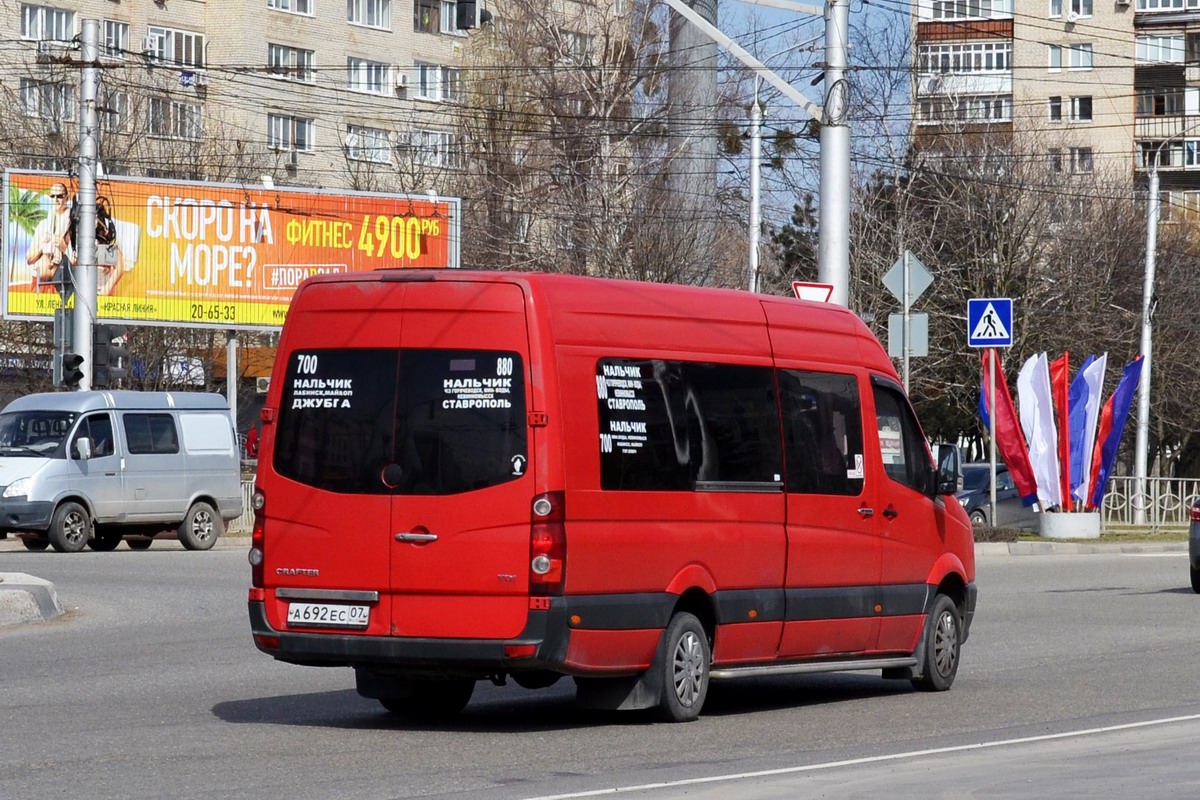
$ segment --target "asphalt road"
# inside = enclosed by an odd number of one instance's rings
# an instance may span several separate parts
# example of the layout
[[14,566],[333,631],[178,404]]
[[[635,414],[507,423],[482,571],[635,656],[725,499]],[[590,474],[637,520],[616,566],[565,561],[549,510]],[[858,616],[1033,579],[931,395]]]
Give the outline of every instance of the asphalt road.
[[979,562],[980,605],[956,684],[948,694],[923,694],[868,673],[767,679],[715,684],[701,720],[684,726],[657,723],[640,714],[599,714],[575,710],[569,680],[541,692],[483,685],[462,717],[451,724],[412,727],[355,694],[350,670],[284,666],[257,652],[250,641],[245,606],[248,569],[242,547],[189,554],[172,542],[141,552],[63,554],[0,551],[0,572],[25,572],[54,581],[67,615],[54,621],[0,630],[0,721],[0,798],[349,798],[478,798],[484,800],[611,795],[653,798],[903,798],[1190,797],[1200,789],[1199,597],[1189,589],[1185,554],[984,557]]

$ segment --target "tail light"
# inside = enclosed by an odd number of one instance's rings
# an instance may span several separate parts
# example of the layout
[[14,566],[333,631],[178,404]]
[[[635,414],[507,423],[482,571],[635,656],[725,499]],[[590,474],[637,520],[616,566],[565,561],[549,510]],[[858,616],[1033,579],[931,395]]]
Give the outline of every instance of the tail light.
[[260,489],[256,488],[252,496],[251,503],[254,514],[254,521],[252,530],[251,547],[248,558],[252,571],[252,587],[259,588],[264,588],[265,532],[265,496]]
[[531,512],[530,564],[530,594],[545,595],[561,592],[565,576],[566,543],[565,528],[565,496],[563,492],[550,492],[534,497]]
[[1190,518],[1192,522],[1200,522],[1200,499],[1197,499],[1191,507],[1191,511]]

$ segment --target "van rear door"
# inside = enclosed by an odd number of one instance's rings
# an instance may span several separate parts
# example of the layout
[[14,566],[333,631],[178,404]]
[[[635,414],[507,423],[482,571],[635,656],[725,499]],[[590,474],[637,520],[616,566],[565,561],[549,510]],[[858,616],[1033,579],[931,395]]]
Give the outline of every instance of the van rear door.
[[526,385],[530,367],[523,291],[516,284],[440,281],[408,284],[404,304],[396,409],[396,462],[387,478],[396,491],[392,496],[389,554],[393,635],[442,638],[510,638],[525,628],[528,611],[531,505],[534,493],[527,425]]

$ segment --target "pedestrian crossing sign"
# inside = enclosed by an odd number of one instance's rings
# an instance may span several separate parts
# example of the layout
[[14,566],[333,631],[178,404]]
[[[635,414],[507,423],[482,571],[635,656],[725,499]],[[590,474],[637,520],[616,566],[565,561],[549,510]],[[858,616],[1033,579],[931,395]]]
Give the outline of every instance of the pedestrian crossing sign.
[[968,300],[967,326],[968,330],[968,346],[973,347],[1011,347],[1013,343],[1012,298],[973,298]]

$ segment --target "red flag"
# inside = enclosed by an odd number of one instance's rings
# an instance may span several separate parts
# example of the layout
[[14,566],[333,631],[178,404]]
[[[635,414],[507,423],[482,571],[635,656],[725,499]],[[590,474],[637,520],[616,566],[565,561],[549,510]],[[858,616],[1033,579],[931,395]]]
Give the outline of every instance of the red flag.
[[988,397],[989,375],[989,362],[995,360],[995,408],[987,411],[995,418],[996,446],[1014,481],[1016,487],[1025,505],[1033,505],[1037,500],[1037,487],[1029,457],[1029,451],[1015,409],[999,357],[994,348],[987,348],[982,352],[983,374],[982,382],[984,402],[991,402]]
[[1063,356],[1049,363],[1050,370],[1052,394],[1057,417],[1061,492],[1064,499],[1064,507],[1069,509],[1071,505],[1070,482],[1070,468],[1069,407],[1069,353],[1065,350]]

